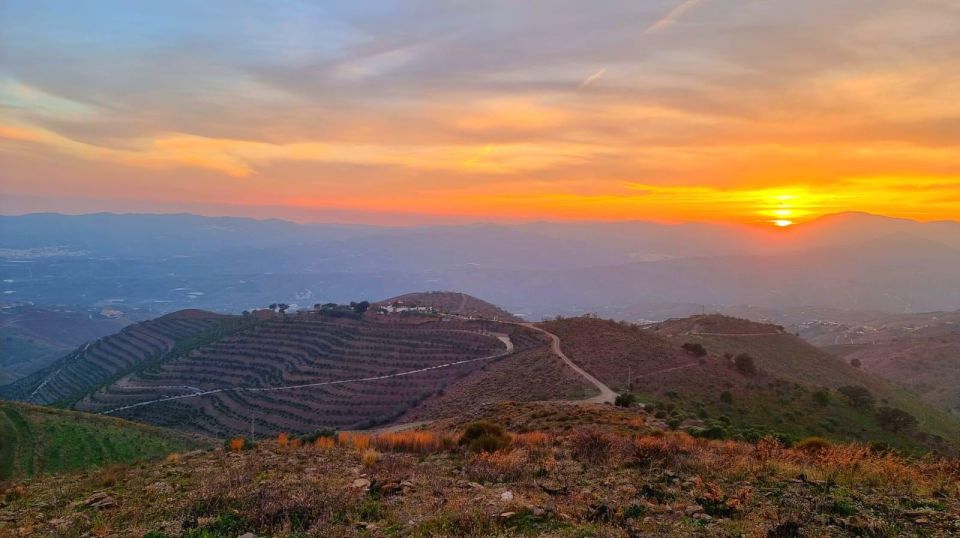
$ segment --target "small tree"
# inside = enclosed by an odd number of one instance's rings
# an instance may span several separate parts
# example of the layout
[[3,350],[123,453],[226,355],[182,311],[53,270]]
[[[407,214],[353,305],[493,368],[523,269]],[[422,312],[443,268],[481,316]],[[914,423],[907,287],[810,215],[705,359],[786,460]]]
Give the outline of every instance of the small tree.
[[616,406],[621,407],[630,407],[634,405],[636,401],[636,397],[630,393],[622,393],[617,396],[614,402]]
[[723,391],[720,395],[720,401],[726,404],[732,404],[733,402],[733,398],[732,394],[728,391]]
[[745,353],[742,353],[734,357],[734,366],[742,374],[750,376],[755,375],[757,372],[756,366],[753,357]]
[[854,358],[850,360],[850,365],[856,368],[860,368],[862,364],[859,358]]
[[285,314],[286,310],[289,309],[289,305],[284,303],[277,303],[277,308],[281,314]]
[[876,418],[880,427],[888,431],[895,432],[907,431],[911,430],[917,425],[917,421],[915,417],[909,413],[900,409],[885,406],[879,407],[876,411]]
[[689,342],[682,345],[682,348],[688,353],[696,357],[702,357],[707,355],[707,351],[702,344],[698,343]]
[[268,308],[273,311],[276,311],[278,307],[278,304],[276,303],[271,303]]
[[823,406],[827,406],[830,402],[830,393],[826,390],[821,389],[814,392],[812,396],[814,401],[818,405]]
[[873,396],[868,389],[859,385],[849,385],[841,387],[837,390],[847,398],[852,406],[859,409],[868,409],[873,407],[875,401]]
[[356,314],[361,315],[369,309],[370,305],[369,301],[362,301],[358,303],[351,303],[352,308]]

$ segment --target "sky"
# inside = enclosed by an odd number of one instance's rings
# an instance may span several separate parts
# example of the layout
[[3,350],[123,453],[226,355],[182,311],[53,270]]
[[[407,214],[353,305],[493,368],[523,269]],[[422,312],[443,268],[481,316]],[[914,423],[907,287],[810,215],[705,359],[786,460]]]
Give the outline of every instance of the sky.
[[841,0],[449,1],[93,1],[3,0],[0,9],[0,212],[176,212],[385,224],[482,221],[595,220],[713,221],[784,226],[841,211],[862,211],[921,220],[960,219],[960,3],[955,0]]

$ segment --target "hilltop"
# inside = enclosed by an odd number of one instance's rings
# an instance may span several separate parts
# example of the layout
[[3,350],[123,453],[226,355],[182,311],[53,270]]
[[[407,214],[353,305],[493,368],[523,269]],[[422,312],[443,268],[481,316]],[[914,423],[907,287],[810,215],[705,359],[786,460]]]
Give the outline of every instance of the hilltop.
[[130,463],[164,456],[170,453],[210,446],[210,440],[110,417],[10,402],[0,402],[0,480],[36,476],[47,473],[56,473],[117,463]]
[[233,537],[249,532],[259,535],[338,536],[556,536],[836,536],[953,535],[960,527],[960,474],[955,461],[913,460],[859,446],[812,442],[789,449],[769,437],[754,443],[700,439],[655,428],[646,412],[598,405],[502,405],[479,408],[473,416],[510,425],[506,434],[484,425],[497,447],[459,442],[481,426],[457,424],[422,431],[369,435],[344,433],[305,444],[283,436],[235,451],[216,450],[172,456],[161,462],[103,472],[84,472],[8,486],[0,503],[0,531],[12,536],[79,536],[83,535]]
[[380,306],[398,305],[408,307],[429,307],[445,313],[469,317],[480,317],[494,320],[511,321],[522,321],[518,317],[495,305],[464,293],[443,291],[433,291],[404,294],[375,303]]

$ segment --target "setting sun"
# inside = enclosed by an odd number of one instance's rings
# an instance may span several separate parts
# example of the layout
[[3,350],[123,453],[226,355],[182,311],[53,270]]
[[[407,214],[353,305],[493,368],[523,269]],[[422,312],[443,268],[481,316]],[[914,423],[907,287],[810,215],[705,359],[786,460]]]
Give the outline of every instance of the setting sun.
[[794,221],[783,219],[778,219],[771,222],[778,227],[788,227],[792,225]]

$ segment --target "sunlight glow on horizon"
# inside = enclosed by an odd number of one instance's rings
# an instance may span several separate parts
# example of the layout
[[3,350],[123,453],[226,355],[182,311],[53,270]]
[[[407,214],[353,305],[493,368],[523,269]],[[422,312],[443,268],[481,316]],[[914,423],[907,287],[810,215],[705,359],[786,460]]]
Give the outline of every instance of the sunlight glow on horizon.
[[832,213],[858,211],[919,220],[960,219],[960,151],[953,126],[960,113],[960,79],[943,75],[960,71],[960,10],[900,0],[868,9],[812,3],[678,0],[603,3],[586,16],[575,4],[540,13],[486,2],[416,14],[375,4],[329,1],[320,9],[283,9],[213,0],[191,8],[161,3],[66,3],[51,11],[26,0],[9,0],[0,7],[0,170],[0,214],[39,211],[75,212],[83,206],[115,211],[186,207],[198,212],[232,210],[239,214],[321,221],[345,214],[358,221],[441,222],[457,220],[608,220],[703,221],[786,227]]

